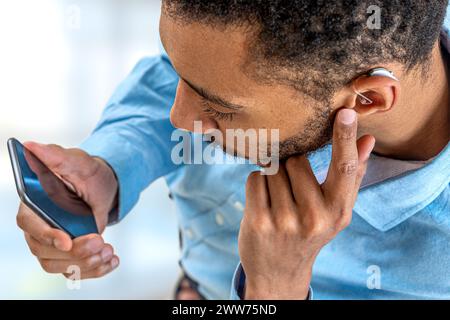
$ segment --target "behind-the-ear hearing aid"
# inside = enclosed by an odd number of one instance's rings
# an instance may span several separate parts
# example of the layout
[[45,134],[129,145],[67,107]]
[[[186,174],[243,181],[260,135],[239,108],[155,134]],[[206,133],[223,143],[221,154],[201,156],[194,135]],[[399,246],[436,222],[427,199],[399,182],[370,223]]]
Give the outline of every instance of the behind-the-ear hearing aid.
[[[393,74],[393,72],[381,67],[376,68],[372,69],[364,75],[369,77],[376,76],[380,76],[387,77],[396,81],[399,81],[397,77]],[[354,92],[360,97],[360,103],[364,105],[368,105],[373,103],[373,101],[359,92],[354,88],[353,87]]]

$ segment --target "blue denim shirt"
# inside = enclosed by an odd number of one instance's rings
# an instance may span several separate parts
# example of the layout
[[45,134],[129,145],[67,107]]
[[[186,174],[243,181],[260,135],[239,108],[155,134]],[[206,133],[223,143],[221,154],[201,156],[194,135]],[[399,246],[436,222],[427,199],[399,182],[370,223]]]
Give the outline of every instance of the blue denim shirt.
[[[156,179],[164,176],[175,201],[183,243],[181,262],[186,273],[199,283],[199,293],[210,299],[226,299],[230,297],[238,299],[237,290],[244,279],[240,267],[234,281],[233,276],[239,263],[237,238],[245,201],[245,182],[249,173],[257,169],[254,165],[244,164],[208,165],[175,165],[171,159],[171,151],[177,141],[170,141],[174,129],[169,120],[170,109],[174,99],[178,78],[166,55],[143,59],[119,87],[110,100],[97,127],[81,147],[92,155],[102,157],[112,166],[119,180],[119,220],[124,218],[136,203],[141,192]],[[316,299],[377,299],[450,298],[450,188],[450,150],[448,146],[433,160],[422,168],[380,182],[360,190],[351,224],[323,249],[317,258],[313,271],[312,286]],[[328,167],[332,149],[328,146],[308,156],[315,174]]]

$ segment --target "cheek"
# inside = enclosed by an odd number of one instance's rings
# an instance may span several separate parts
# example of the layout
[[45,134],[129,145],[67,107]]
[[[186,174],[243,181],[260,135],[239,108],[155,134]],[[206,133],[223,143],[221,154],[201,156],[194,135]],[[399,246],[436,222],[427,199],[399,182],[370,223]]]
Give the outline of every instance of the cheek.
[[278,130],[280,139],[283,140],[304,131],[311,116],[307,112],[303,112],[297,108],[294,109],[290,108],[281,108],[276,108],[256,111],[251,115],[247,116],[245,120],[246,124],[251,128],[274,130]]

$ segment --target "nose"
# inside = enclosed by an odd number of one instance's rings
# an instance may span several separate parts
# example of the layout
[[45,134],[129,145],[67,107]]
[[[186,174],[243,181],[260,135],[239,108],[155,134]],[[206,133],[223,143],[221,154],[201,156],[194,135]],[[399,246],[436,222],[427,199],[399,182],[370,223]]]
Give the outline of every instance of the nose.
[[[175,128],[181,129],[197,133],[203,133],[208,130],[213,129],[217,129],[217,123],[202,112],[200,97],[181,80],[180,80],[177,88],[175,100],[172,106],[170,114],[170,121]],[[201,122],[201,132],[195,132],[194,128],[194,121],[199,121]],[[197,124],[196,128],[200,128]]]

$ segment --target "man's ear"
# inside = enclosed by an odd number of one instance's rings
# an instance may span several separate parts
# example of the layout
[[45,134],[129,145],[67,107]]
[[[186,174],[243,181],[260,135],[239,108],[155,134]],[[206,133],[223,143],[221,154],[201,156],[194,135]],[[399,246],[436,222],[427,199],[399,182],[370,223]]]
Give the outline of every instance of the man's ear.
[[347,101],[351,104],[355,111],[360,115],[368,115],[376,113],[385,112],[393,108],[398,100],[400,93],[400,83],[399,81],[389,77],[376,75],[371,76],[363,75],[353,80],[350,86],[352,91],[351,95]]

